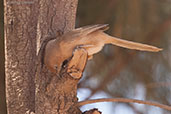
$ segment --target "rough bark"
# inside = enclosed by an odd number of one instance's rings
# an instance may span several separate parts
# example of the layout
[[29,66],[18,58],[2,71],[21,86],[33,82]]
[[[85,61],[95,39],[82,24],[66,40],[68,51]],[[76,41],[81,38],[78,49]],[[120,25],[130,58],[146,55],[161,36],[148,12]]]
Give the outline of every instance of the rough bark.
[[[40,4],[40,11],[38,23],[38,36],[37,34],[38,42],[38,48],[41,47],[39,54],[39,56],[36,79],[36,109],[35,113],[38,114],[78,114],[82,112],[79,109],[75,104],[77,101],[76,93],[77,89],[77,85],[79,80],[78,78],[76,79],[70,76],[67,72],[68,67],[66,67],[62,70],[61,74],[54,74],[48,71],[45,65],[42,66],[42,59],[44,50],[44,46],[45,46],[49,39],[57,38],[59,31],[65,32],[70,30],[74,28],[75,23],[75,19],[77,4],[77,0],[41,0],[39,4]],[[81,66],[82,68],[85,66],[87,54],[80,50],[78,52],[83,54],[83,58],[79,57],[83,62]],[[78,54],[76,54],[76,59],[78,56]],[[69,62],[70,65],[73,62]],[[46,37],[49,36],[51,37]],[[44,41],[43,43],[41,42]]]
[[84,112],[83,114],[103,114],[99,111],[97,111],[99,110],[95,108]]
[[[59,31],[61,31],[64,33],[74,28],[77,4],[77,0],[40,0],[39,2],[35,1],[22,2],[20,1],[10,1],[6,0],[4,3],[5,7],[5,52],[6,84],[7,104],[8,114],[29,114],[33,112],[37,114],[77,114],[81,113],[78,106],[76,105],[77,101],[77,86],[79,79],[80,79],[86,63],[87,61],[87,53],[82,49],[76,49],[74,54],[70,61],[66,65],[62,70],[61,74],[54,74],[48,71],[45,65],[42,66],[43,51],[46,43],[52,38],[57,38]],[[73,67],[80,72],[72,75],[66,72],[71,70],[71,72]],[[37,58],[38,51],[41,46],[39,54],[38,59]],[[34,80],[36,75],[36,81]]]
[[35,88],[34,83],[35,70],[36,50],[36,34],[37,16],[36,16],[38,13],[36,0],[27,2],[25,1],[17,1],[5,0],[4,3],[4,8],[5,15],[4,13],[5,39],[5,64],[6,84],[6,88],[7,108],[8,114],[25,114],[25,113],[30,111],[34,111],[35,106],[34,99],[35,94],[34,92]]

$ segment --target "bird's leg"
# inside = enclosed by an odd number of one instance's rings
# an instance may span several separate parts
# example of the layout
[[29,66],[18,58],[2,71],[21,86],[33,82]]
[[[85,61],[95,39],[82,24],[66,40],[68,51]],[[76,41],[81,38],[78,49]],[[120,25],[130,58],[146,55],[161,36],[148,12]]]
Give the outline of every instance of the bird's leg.
[[71,59],[68,64],[67,73],[71,74],[69,75],[71,76],[75,79],[77,79],[81,78],[83,72],[87,61],[87,56],[88,58],[87,53],[87,51],[85,49],[81,48],[76,48],[73,53],[73,57]]

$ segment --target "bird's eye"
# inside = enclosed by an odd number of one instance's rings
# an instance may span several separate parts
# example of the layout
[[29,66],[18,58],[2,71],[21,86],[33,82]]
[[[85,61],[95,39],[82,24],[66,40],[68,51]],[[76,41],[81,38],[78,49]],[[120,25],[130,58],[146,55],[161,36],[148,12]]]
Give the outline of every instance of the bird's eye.
[[57,67],[58,68],[56,64],[54,67],[57,71]]
[[68,60],[65,60],[62,65],[63,68],[66,67],[66,66],[68,62]]

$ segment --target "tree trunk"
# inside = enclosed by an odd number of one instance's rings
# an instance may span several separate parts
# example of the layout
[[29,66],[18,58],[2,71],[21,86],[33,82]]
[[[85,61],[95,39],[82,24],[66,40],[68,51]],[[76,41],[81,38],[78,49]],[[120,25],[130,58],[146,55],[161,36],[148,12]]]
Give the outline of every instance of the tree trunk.
[[[24,114],[36,111],[36,114],[50,114],[81,113],[79,109],[75,104],[77,100],[76,94],[78,79],[74,79],[66,73],[64,68],[64,72],[60,77],[50,73],[44,65],[41,71],[38,66],[37,75],[36,74],[36,59],[37,53],[39,49],[40,45],[46,36],[54,36],[58,34],[58,31],[66,32],[74,28],[75,23],[75,19],[77,4],[77,0],[55,0],[47,1],[49,0],[31,1],[16,1],[4,0],[5,12],[4,18],[5,24],[5,58],[6,88],[7,106],[8,114]],[[35,94],[35,86],[34,82],[35,74],[36,76],[36,97]],[[36,98],[36,104],[34,103]],[[84,60],[84,64],[86,63]]]
[[38,10],[36,1],[22,2],[17,1],[5,0],[4,3],[4,8],[5,15],[4,13],[5,39],[5,64],[6,84],[6,88],[7,108],[8,114],[24,114],[27,112],[36,110],[35,109],[35,94],[34,89],[35,91],[34,80],[35,73],[36,49],[36,32],[37,18]]
[[[82,112],[79,109],[75,104],[77,103],[77,99],[76,95],[77,89],[78,79],[74,79],[66,73],[66,69],[64,69],[62,74],[58,75],[50,73],[44,65],[42,69],[39,65],[37,72],[36,79],[36,114],[78,114]],[[44,47],[43,48],[44,44],[40,41],[44,41],[44,38],[49,39],[58,36],[59,31],[65,32],[70,30],[74,28],[75,22],[76,9],[77,5],[77,0],[63,0],[65,1],[57,0],[53,0],[50,2],[46,0],[40,2],[40,11],[38,27],[38,40],[39,40],[38,44],[43,44],[39,47],[41,47],[40,52],[40,61],[43,54],[42,54]],[[47,34],[49,36],[46,38]],[[41,63],[41,61],[38,62]],[[49,42],[44,42],[47,43]],[[42,53],[41,51],[42,48]]]

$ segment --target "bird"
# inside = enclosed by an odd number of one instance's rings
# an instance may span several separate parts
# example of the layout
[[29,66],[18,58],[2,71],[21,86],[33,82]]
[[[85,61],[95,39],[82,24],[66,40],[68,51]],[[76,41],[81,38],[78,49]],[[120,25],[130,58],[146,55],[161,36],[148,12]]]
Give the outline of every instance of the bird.
[[108,24],[97,24],[95,25],[89,25],[74,29],[65,33],[57,38],[49,41],[46,45],[44,55],[44,63],[48,69],[52,72],[57,73],[59,73],[62,67],[63,62],[72,57],[73,55],[74,50],[77,48],[82,48],[86,50],[88,55],[88,60],[92,59],[94,54],[95,54],[101,51],[104,45],[109,44],[110,44],[121,47],[131,49],[143,51],[156,52],[161,51],[162,49],[157,47],[145,44],[133,42],[134,41],[129,41],[125,40],[115,37],[109,35],[103,32],[109,28]]

